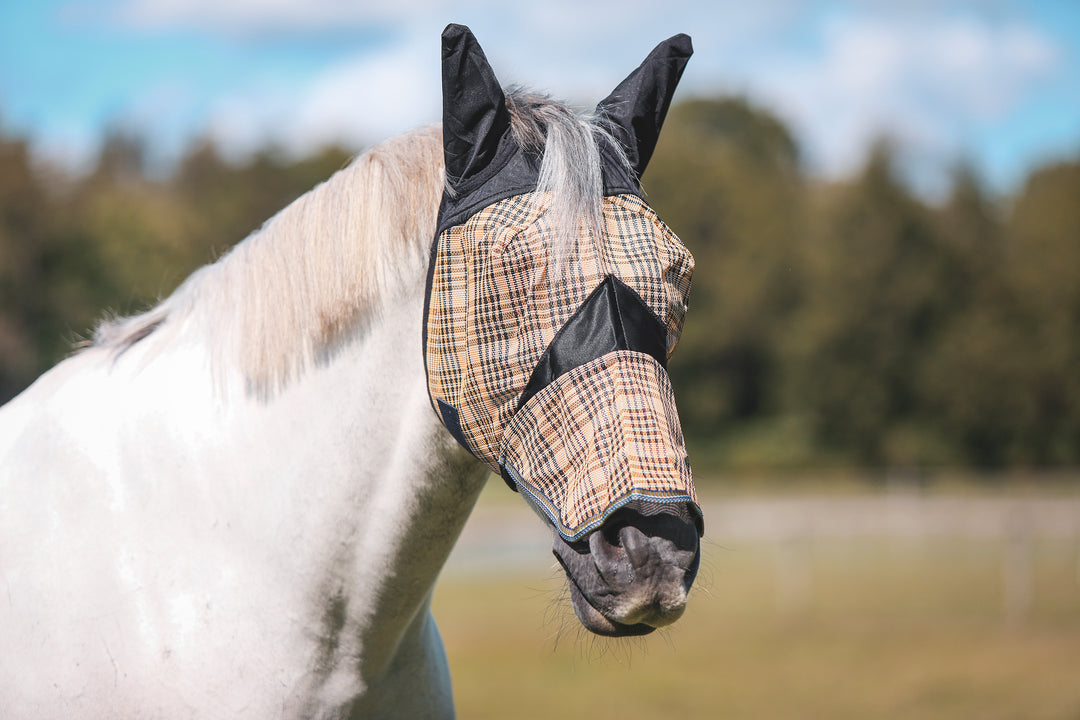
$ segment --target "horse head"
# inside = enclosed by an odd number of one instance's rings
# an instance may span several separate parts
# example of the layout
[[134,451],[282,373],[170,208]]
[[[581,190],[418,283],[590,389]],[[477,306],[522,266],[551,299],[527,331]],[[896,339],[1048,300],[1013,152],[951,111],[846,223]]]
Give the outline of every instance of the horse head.
[[698,565],[702,524],[666,364],[681,332],[693,266],[691,253],[646,203],[638,181],[651,156],[676,85],[692,51],[689,38],[681,34],[662,43],[586,118],[546,98],[501,88],[480,46],[468,28],[451,24],[443,34],[443,139],[446,179],[429,266],[424,343],[429,390],[436,413],[457,441],[522,494],[553,530],[553,552],[567,574],[574,611],[587,629],[603,635],[640,635],[672,622],[682,614]]

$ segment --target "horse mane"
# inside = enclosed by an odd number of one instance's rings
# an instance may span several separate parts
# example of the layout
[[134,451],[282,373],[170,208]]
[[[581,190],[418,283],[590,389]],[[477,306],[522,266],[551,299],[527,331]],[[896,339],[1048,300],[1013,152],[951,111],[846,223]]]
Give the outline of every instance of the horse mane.
[[[393,290],[420,276],[426,264],[445,180],[441,127],[431,126],[390,139],[363,154],[327,180],[290,204],[213,264],[198,269],[167,298],[143,314],[106,320],[96,329],[91,345],[117,355],[152,336],[161,348],[188,326],[206,333],[217,366],[234,357],[249,391],[266,397],[285,387],[312,365],[329,359]],[[581,221],[598,236],[603,188],[597,136],[606,133],[592,117],[577,115],[560,102],[512,88],[506,94],[516,140],[524,149],[544,148],[537,194],[551,200],[547,209],[560,236],[575,238]]]

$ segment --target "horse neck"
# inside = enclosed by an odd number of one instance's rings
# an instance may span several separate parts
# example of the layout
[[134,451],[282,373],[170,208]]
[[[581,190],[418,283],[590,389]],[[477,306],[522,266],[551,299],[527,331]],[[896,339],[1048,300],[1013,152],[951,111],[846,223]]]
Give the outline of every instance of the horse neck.
[[[132,469],[132,483],[162,467],[184,467],[183,475],[165,483],[177,506],[196,514],[213,513],[215,527],[229,526],[237,544],[270,568],[268,585],[250,592],[285,594],[270,612],[294,613],[307,627],[305,635],[332,654],[314,663],[325,676],[355,674],[358,657],[365,682],[384,675],[414,629],[426,616],[432,586],[483,485],[488,472],[453,441],[430,407],[422,356],[423,282],[421,278],[373,307],[366,321],[325,362],[317,363],[268,398],[247,392],[242,377],[218,378],[210,368],[212,353],[199,351],[198,331],[176,342],[177,350],[140,358],[139,344],[121,358],[120,373],[136,384],[124,392],[138,396],[144,415],[166,406],[160,434],[143,421],[140,434],[149,466]],[[211,399],[206,387],[226,387]],[[179,348],[194,346],[189,358]]]
[[[453,441],[430,408],[421,349],[423,284],[418,282],[392,301],[379,304],[355,341],[347,342],[329,363],[312,368],[278,395],[257,403],[246,401],[236,427],[251,445],[249,456],[264,453],[250,480],[264,492],[268,479],[284,484],[272,493],[288,493],[287,507],[295,508],[286,522],[294,527],[283,553],[294,554],[297,574],[307,574],[310,606],[322,637],[334,636],[331,644],[344,663],[362,656],[365,678],[377,677],[388,667],[405,631],[426,611],[434,581],[475,502],[488,472]],[[325,657],[320,664],[331,674],[335,661]],[[296,537],[308,547],[298,554]]]

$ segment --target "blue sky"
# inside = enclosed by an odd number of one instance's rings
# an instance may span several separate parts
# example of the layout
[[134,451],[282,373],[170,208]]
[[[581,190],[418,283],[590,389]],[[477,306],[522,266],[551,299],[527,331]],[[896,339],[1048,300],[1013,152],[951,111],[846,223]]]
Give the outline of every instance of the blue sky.
[[1075,0],[983,0],[976,2],[926,0],[841,2],[681,0],[549,0],[544,3],[509,3],[504,0],[401,0],[385,3],[321,0],[0,0],[0,127],[27,139],[40,157],[77,169],[91,165],[106,127],[124,127],[144,134],[165,163],[195,138],[210,136],[237,159],[269,143],[299,155],[333,141],[357,148],[439,118],[439,33],[448,20],[471,25],[504,83],[531,84],[586,108],[602,97],[660,40],[679,31],[693,35],[696,52],[684,77],[680,98],[730,92],[744,95],[779,114],[795,132],[809,170],[836,178],[857,170],[871,141],[886,134],[898,142],[910,180],[929,194],[942,190],[951,167],[961,158],[974,165],[996,191],[1010,192],[1033,167],[1056,158],[1080,156],[1080,3]]

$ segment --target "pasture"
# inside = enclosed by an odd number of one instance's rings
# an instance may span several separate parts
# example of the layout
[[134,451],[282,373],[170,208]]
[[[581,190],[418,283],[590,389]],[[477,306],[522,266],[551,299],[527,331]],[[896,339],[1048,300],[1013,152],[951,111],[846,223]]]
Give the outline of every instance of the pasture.
[[1049,491],[958,489],[903,494],[852,488],[796,497],[788,494],[704,495],[707,530],[701,574],[684,619],[643,641],[610,642],[583,634],[561,594],[564,588],[539,521],[496,479],[490,483],[437,587],[434,608],[449,654],[459,717],[472,719],[578,717],[626,720],[633,718],[1080,718],[1080,496],[1073,485]]

